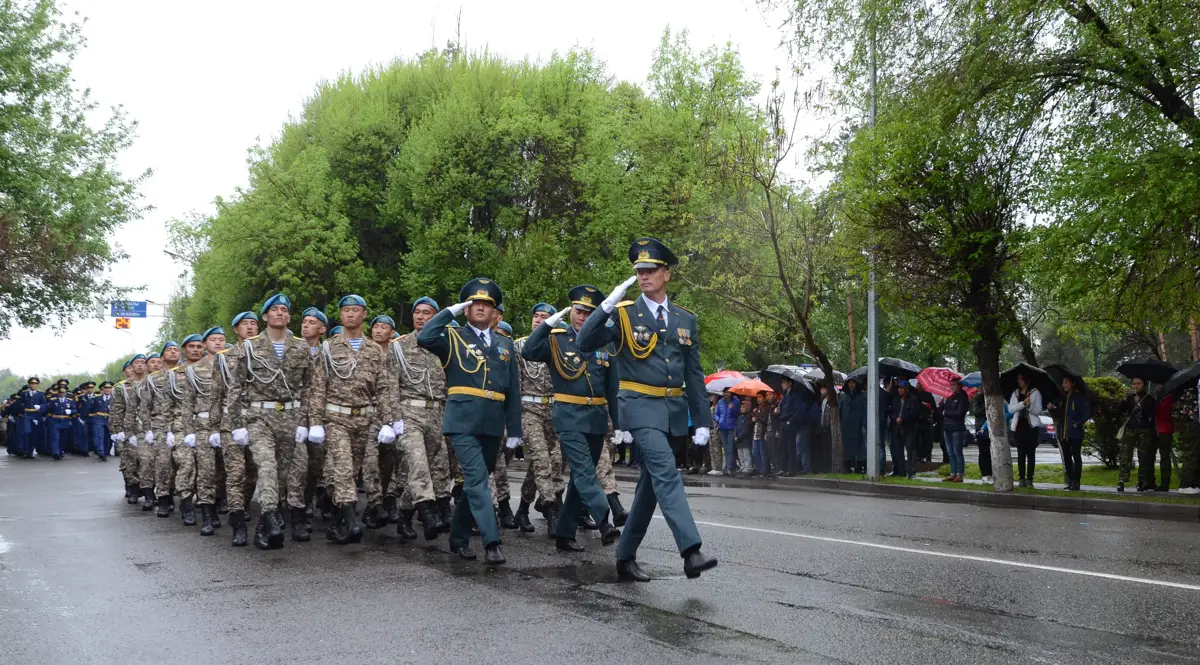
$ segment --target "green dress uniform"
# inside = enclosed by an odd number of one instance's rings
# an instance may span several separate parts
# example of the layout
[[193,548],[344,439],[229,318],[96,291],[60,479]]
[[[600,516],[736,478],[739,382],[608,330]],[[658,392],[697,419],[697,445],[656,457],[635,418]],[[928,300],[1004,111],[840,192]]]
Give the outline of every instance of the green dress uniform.
[[[447,399],[442,431],[449,437],[463,473],[465,502],[457,502],[451,524],[450,543],[452,550],[462,550],[468,546],[471,532],[471,515],[480,530],[482,544],[486,547],[500,543],[499,531],[488,486],[488,476],[495,468],[497,454],[505,435],[519,438],[521,434],[521,409],[519,373],[512,339],[492,332],[489,345],[471,326],[449,327],[455,315],[448,307],[433,317],[417,336],[418,345],[434,354],[441,362],[446,375]],[[499,287],[491,280],[480,278],[470,282],[463,288],[462,300],[485,300],[498,305],[501,297]]]
[[549,364],[553,391],[552,422],[570,469],[570,479],[565,495],[563,508],[556,522],[554,536],[572,541],[576,535],[581,502],[598,523],[606,523],[609,510],[608,501],[597,480],[596,465],[604,445],[610,419],[617,424],[618,373],[613,357],[607,349],[584,354],[576,343],[577,333],[572,327],[552,327],[543,323],[526,339],[522,352],[524,359]]
[[[583,325],[576,339],[581,352],[599,351],[609,344],[615,345],[616,364],[620,375],[618,400],[621,430],[631,432],[643,467],[616,555],[618,562],[633,562],[658,504],[680,552],[685,558],[700,549],[701,541],[667,437],[689,435],[689,413],[696,428],[711,428],[711,413],[706,399],[699,351],[700,339],[695,315],[667,300],[653,312],[643,296],[619,303],[608,313],[601,306]],[[675,263],[670,251],[653,239],[642,239],[629,252],[636,269]],[[613,316],[618,322],[613,326],[606,325]]]

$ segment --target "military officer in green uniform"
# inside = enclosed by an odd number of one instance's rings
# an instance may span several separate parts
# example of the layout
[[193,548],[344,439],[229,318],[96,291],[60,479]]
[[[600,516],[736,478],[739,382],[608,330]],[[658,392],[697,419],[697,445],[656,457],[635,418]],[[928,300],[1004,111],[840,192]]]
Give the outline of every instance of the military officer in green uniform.
[[[480,532],[487,565],[499,565],[505,562],[500,546],[499,530],[488,486],[488,474],[495,469],[496,458],[506,431],[509,445],[521,438],[521,410],[519,373],[512,340],[491,331],[493,312],[503,299],[499,284],[487,278],[475,278],[460,290],[460,302],[436,314],[418,334],[417,343],[440,359],[446,371],[447,399],[442,432],[449,436],[465,478],[464,493],[467,501],[457,503],[452,520],[450,538],[451,550],[465,560],[475,559],[477,554],[469,547],[472,516]],[[457,328],[450,327],[451,321],[465,310],[468,326]]]
[[[677,258],[663,243],[653,238],[640,238],[632,244],[628,255],[637,274],[614,289],[580,329],[576,342],[581,352],[592,353],[614,343],[620,380],[618,401],[621,430],[630,432],[643,466],[623,533],[616,551],[618,576],[624,580],[647,581],[651,579],[636,562],[636,554],[658,504],[683,558],[686,577],[694,578],[717,565],[717,560],[701,552],[701,541],[667,437],[687,435],[689,411],[695,427],[694,443],[705,446],[710,436],[711,416],[706,400],[700,359],[698,326],[695,315],[670,302],[665,291]],[[642,294],[635,300],[621,300],[625,292],[636,281]],[[615,314],[616,324],[610,328],[607,324]]]
[[[570,469],[570,481],[567,487],[562,511],[555,522],[554,533],[557,550],[571,552],[585,549],[575,541],[581,502],[599,526],[602,544],[608,545],[616,541],[621,532],[608,522],[609,504],[598,483],[595,465],[601,454],[610,419],[614,426],[618,421],[617,405],[618,375],[608,348],[586,354],[579,350],[576,339],[579,330],[598,305],[602,295],[593,285],[580,285],[569,292],[571,307],[555,313],[537,327],[524,343],[521,356],[528,361],[546,363],[553,388],[552,422]],[[571,317],[570,327],[556,325],[568,311]]]

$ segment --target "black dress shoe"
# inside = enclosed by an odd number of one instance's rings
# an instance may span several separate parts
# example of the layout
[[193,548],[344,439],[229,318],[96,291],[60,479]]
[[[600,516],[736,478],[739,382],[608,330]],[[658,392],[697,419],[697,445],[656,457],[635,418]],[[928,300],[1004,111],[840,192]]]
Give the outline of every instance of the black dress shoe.
[[505,564],[506,560],[502,552],[498,543],[494,543],[485,547],[485,554],[484,561],[487,566],[496,566]]
[[648,582],[651,581],[651,577],[643,571],[635,560],[626,561],[618,560],[616,566],[619,579],[623,581]]
[[716,567],[718,563],[717,559],[702,553],[699,549],[695,549],[684,557],[684,571],[687,578],[692,579],[698,578],[702,572]]
[[460,559],[473,561],[477,559],[477,553],[468,545],[461,547],[452,547],[451,549],[452,553],[456,554]]
[[595,520],[585,508],[579,517],[579,527],[587,530],[597,530],[599,527]]
[[607,499],[611,510],[611,517],[613,525],[619,527],[625,524],[627,517],[627,512],[619,501],[619,496],[615,493],[607,495]]
[[560,537],[557,537],[555,542],[556,550],[563,552],[580,552],[585,551],[585,548],[574,540]]
[[600,532],[602,545],[606,546],[610,545],[618,540],[621,534],[620,530],[614,527],[606,520],[600,524],[599,530]]

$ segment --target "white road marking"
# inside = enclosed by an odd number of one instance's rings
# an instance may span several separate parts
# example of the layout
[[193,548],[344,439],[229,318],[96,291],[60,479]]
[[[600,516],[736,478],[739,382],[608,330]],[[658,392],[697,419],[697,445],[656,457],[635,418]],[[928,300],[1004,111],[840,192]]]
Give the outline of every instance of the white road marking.
[[[987,557],[943,552],[846,539],[797,533],[770,529],[703,521],[696,521],[701,525],[797,538],[816,541],[859,546],[892,551],[1000,565],[1076,575],[1196,591],[1200,591],[1200,585],[1182,583],[1120,575],[1093,571],[1038,564]],[[663,519],[659,513],[654,518]]]

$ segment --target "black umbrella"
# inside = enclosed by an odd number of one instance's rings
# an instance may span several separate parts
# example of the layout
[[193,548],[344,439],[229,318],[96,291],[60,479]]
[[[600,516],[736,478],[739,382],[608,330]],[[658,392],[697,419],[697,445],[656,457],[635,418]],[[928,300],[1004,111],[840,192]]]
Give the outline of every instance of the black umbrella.
[[781,380],[786,378],[792,381],[794,385],[815,394],[811,386],[805,377],[805,370],[796,366],[782,365],[772,365],[760,372],[758,378],[769,386],[777,393],[783,393]]
[[1056,385],[1061,386],[1063,378],[1068,377],[1072,379],[1077,389],[1085,393],[1089,392],[1081,374],[1075,372],[1065,365],[1057,364],[1050,364],[1043,368],[1055,383]]
[[1060,392],[1054,381],[1046,370],[1022,362],[1011,368],[1001,373],[1000,377],[1002,390],[1006,399],[1017,387],[1017,375],[1024,375],[1029,385],[1039,390],[1042,396],[1043,405],[1057,401]]
[[846,376],[845,381],[856,380],[860,386],[865,386],[868,378],[868,367],[864,366],[853,371]]
[[1154,358],[1146,358],[1127,362],[1117,367],[1117,372],[1128,378],[1141,378],[1145,381],[1161,384],[1165,384],[1179,370],[1168,363]]
[[879,359],[879,373],[881,377],[900,378],[915,378],[921,371],[922,368],[910,362],[900,359],[884,357]]
[[1187,368],[1176,373],[1165,383],[1164,387],[1166,394],[1171,394],[1189,387],[1195,387],[1200,377],[1200,361]]

